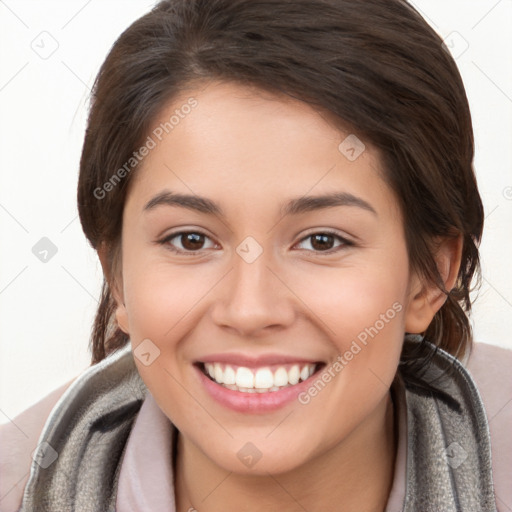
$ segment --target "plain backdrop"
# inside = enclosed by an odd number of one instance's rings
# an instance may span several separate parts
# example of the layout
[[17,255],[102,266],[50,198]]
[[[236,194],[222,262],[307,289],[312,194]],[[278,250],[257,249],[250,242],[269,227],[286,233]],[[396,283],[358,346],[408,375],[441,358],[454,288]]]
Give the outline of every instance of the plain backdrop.
[[[102,278],[101,268],[95,254],[86,241],[77,216],[76,193],[79,160],[85,127],[89,92],[98,69],[116,38],[134,21],[155,5],[152,1],[90,0],[45,1],[0,0],[0,419],[3,424],[90,365],[89,338]],[[476,2],[461,0],[414,0],[414,4],[450,47],[462,75],[472,111],[476,144],[475,166],[486,213],[485,233],[481,247],[483,285],[474,306],[473,323],[477,341],[512,348],[512,258],[512,69],[510,56],[512,48],[512,0],[480,0]],[[41,261],[40,247],[50,251]]]

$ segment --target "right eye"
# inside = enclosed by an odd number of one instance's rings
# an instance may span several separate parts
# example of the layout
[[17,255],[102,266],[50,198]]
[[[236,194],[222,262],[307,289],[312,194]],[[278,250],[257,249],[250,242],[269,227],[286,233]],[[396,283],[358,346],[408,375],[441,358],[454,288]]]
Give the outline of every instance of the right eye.
[[[206,234],[196,231],[182,231],[178,232],[172,233],[158,242],[168,247],[173,252],[181,254],[196,254],[204,248],[205,239],[211,240]],[[182,247],[176,247],[172,241],[176,239],[178,244]]]

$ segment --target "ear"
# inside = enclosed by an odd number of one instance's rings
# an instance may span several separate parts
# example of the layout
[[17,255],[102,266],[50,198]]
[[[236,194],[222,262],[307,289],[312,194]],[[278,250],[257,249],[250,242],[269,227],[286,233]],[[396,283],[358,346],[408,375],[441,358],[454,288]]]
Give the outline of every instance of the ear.
[[129,334],[128,323],[128,318],[126,308],[124,302],[124,298],[122,282],[122,276],[121,272],[113,273],[109,260],[109,252],[110,250],[105,243],[101,243],[98,247],[97,251],[105,278],[107,280],[110,290],[117,305],[115,314],[117,323],[121,330],[127,334]]
[[[416,274],[411,277],[410,290],[410,299],[405,317],[405,331],[414,334],[426,331],[434,316],[443,305],[447,299],[447,295],[433,283],[427,283]],[[463,242],[462,234],[456,237],[444,238],[438,241],[438,247],[435,253],[435,258],[438,270],[444,283],[446,290],[450,291],[455,285],[461,262]]]

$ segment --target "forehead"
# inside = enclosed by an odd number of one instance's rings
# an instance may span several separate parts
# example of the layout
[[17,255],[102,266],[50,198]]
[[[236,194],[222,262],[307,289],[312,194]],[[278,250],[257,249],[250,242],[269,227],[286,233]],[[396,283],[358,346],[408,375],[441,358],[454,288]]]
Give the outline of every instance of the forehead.
[[218,198],[220,202],[251,202],[255,204],[281,204],[280,197],[331,192],[335,190],[359,196],[364,195],[369,202],[377,202],[376,209],[395,208],[396,201],[383,179],[378,151],[367,141],[360,140],[346,128],[341,128],[334,114],[319,110],[306,103],[283,94],[274,94],[254,87],[228,82],[211,82],[206,85],[188,88],[164,107],[154,121],[148,136],[155,143],[136,170],[130,192],[131,200],[136,199],[139,207],[153,195],[165,188],[175,191]]

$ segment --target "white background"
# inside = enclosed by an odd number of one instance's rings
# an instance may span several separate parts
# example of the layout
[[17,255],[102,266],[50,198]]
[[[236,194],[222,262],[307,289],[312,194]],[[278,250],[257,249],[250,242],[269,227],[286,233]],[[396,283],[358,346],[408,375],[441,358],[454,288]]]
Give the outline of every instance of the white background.
[[[89,338],[102,278],[101,269],[95,253],[86,242],[77,216],[76,191],[80,153],[85,127],[88,95],[96,74],[110,47],[123,30],[152,7],[152,1],[77,0],[55,1],[0,0],[0,373],[0,422],[4,423],[87,368],[90,363]],[[481,0],[474,2],[459,0],[415,0],[414,4],[439,34],[449,42],[464,80],[473,116],[476,144],[475,166],[486,213],[485,233],[481,249],[484,282],[474,307],[475,340],[512,348],[512,268],[512,69],[510,57],[512,48],[512,0]],[[57,246],[57,253],[46,263],[40,262],[31,249],[43,237],[47,237]],[[51,56],[43,54],[56,48]]]

